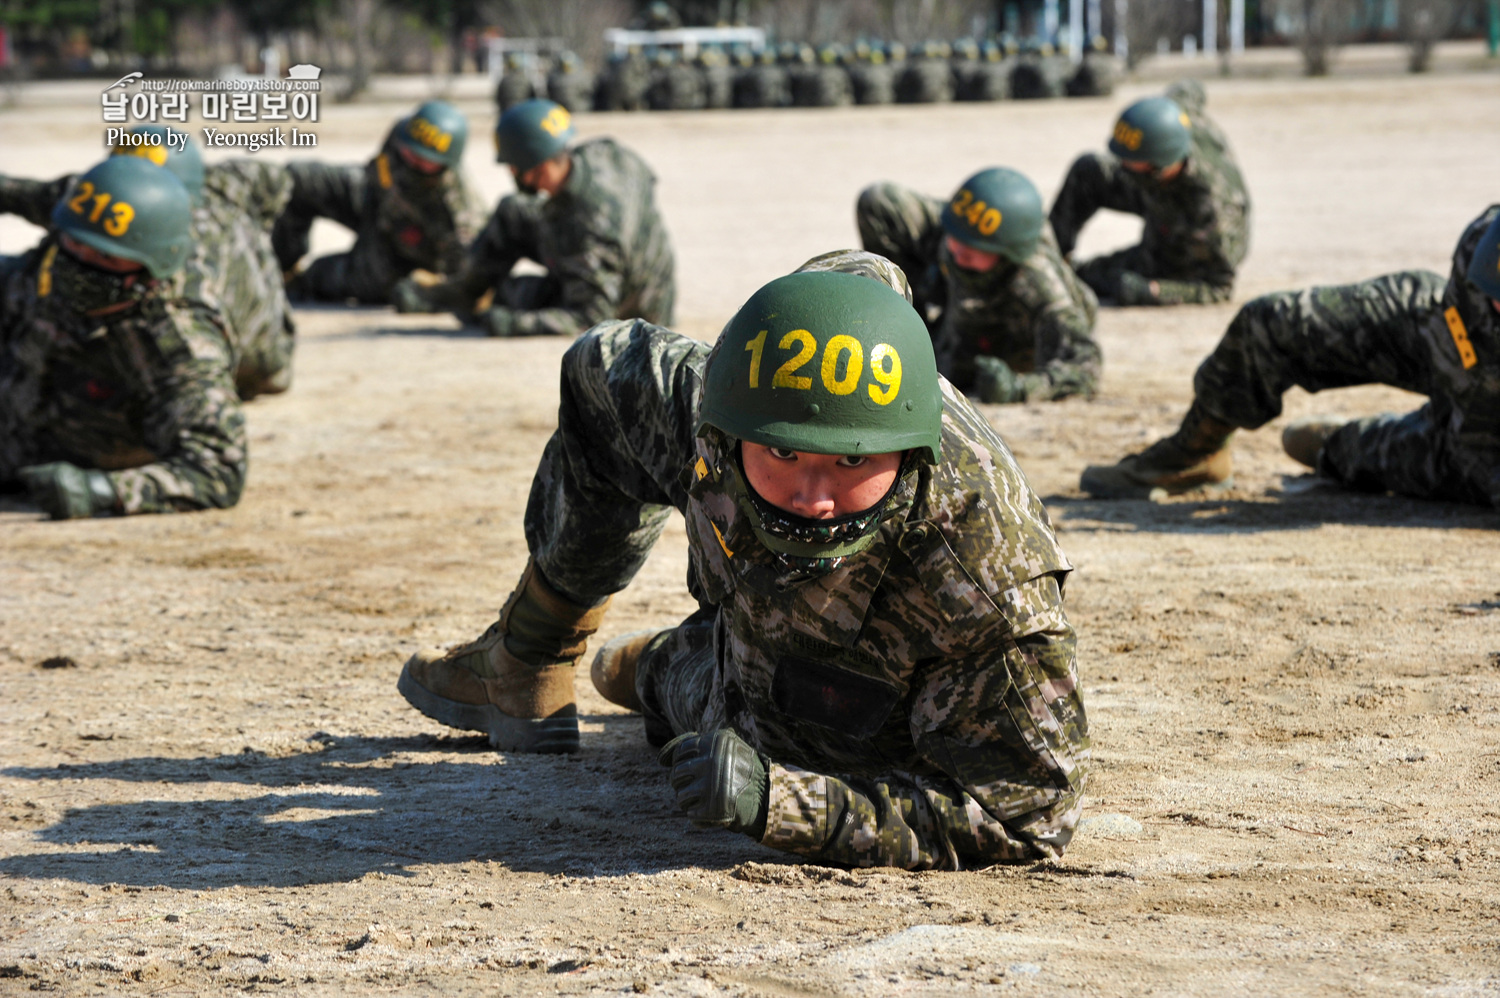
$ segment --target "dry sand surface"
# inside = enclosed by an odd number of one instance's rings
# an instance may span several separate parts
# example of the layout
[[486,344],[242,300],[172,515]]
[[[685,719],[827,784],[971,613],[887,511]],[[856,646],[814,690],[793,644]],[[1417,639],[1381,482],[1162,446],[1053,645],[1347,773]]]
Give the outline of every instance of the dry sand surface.
[[[491,342],[443,317],[399,317],[381,309],[305,308],[293,391],[249,405],[253,469],[243,503],[230,511],[54,524],[12,501],[0,519],[0,993],[180,995],[243,991],[301,995],[611,993],[774,995],[1101,994],[1500,995],[1500,524],[1493,510],[1344,493],[1308,478],[1279,450],[1279,421],[1237,441],[1238,488],[1212,501],[1098,502],[1080,496],[1078,473],[1170,431],[1190,398],[1190,375],[1234,313],[1229,306],[1102,314],[1106,377],[1097,400],[986,409],[1042,495],[1076,568],[1067,591],[1095,745],[1088,817],[1063,861],[952,874],[812,867],[728,833],[692,830],[676,814],[639,722],[580,685],[584,748],[575,758],[503,756],[410,710],[394,688],[401,662],[417,647],[467,640],[487,626],[525,563],[520,517],[532,469],[554,423],[561,341]],[[653,162],[679,258],[680,329],[707,339],[756,286],[818,252],[855,242],[851,205],[861,185],[887,178],[942,193],[983,164],[1020,167],[1051,197],[1072,155],[1101,144],[1117,107],[1146,91],[1128,87],[1113,99],[981,106],[584,117],[583,134],[615,134]],[[1254,241],[1238,296],[1419,266],[1444,271],[1461,227],[1496,196],[1495,75],[1210,82],[1210,106],[1239,151],[1255,200]],[[0,115],[0,172],[44,176],[89,165],[101,152],[97,106],[22,108]],[[609,615],[601,638],[686,615],[684,534],[679,519]],[[319,154],[363,161],[402,105],[325,106]],[[1385,388],[1288,395],[1286,416],[1413,408],[1419,398]],[[489,200],[510,186],[488,158],[492,110],[473,102],[468,166]],[[1137,226],[1117,216],[1090,227],[1085,252],[1125,242]],[[0,252],[20,251],[36,232],[13,219],[0,223]],[[348,236],[319,227],[317,248],[336,249]]]

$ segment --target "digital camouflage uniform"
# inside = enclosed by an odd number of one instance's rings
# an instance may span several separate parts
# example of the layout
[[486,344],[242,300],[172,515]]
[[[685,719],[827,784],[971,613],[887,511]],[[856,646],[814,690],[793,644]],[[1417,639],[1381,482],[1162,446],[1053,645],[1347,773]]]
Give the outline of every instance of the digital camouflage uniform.
[[867,188],[860,196],[856,214],[863,247],[897,262],[910,280],[917,309],[928,318],[940,308],[940,317],[930,323],[939,372],[963,391],[975,393],[975,357],[997,356],[1020,375],[1020,398],[992,399],[977,393],[981,401],[1035,401],[1096,392],[1103,356],[1092,334],[1098,300],[1062,258],[1045,224],[1036,249],[1022,265],[1001,258],[990,272],[980,273],[958,268],[948,250],[940,221],[944,202],[889,182]]
[[1449,278],[1424,270],[1403,271],[1355,284],[1272,294],[1253,300],[1240,310],[1216,348],[1197,370],[1194,382],[1198,402],[1208,413],[1235,427],[1256,428],[1282,413],[1282,394],[1294,384],[1310,391],[1378,382],[1429,396],[1422,408],[1404,415],[1385,414],[1352,421],[1327,439],[1320,454],[1318,470],[1354,488],[1500,506],[1500,315],[1465,277],[1478,240],[1500,209],[1493,205],[1468,227],[1457,245]]
[[707,733],[728,725],[769,759],[769,800],[763,844],[824,863],[953,869],[1062,854],[1079,814],[1090,752],[1070,626],[1062,609],[1061,584],[1070,569],[1042,507],[1003,441],[963,397],[943,383],[942,462],[935,466],[911,464],[895,487],[899,507],[870,546],[821,578],[788,582],[731,497],[729,479],[740,474],[731,441],[716,430],[693,436],[708,345],[640,321],[601,323],[564,356],[559,428],[548,443],[532,487],[524,524],[532,557],[553,588],[586,607],[625,587],[640,568],[674,507],[688,519],[691,589],[703,609],[651,643],[636,667],[637,688],[650,724]]
[[[1245,184],[1224,134],[1204,112],[1201,86],[1175,85],[1167,93],[1189,117],[1191,149],[1181,174],[1165,182],[1124,169],[1117,158],[1108,152],[1084,154],[1073,163],[1049,214],[1052,227],[1064,256],[1072,253],[1080,230],[1098,210],[1106,208],[1143,217],[1144,225],[1141,244],[1078,264],[1078,273],[1101,297],[1124,305],[1226,302],[1231,296],[1235,274],[1248,249],[1250,203]],[[1148,285],[1155,280],[1160,292],[1153,294]]]
[[57,461],[106,471],[119,501],[115,511],[132,514],[234,506],[240,498],[248,463],[245,424],[233,377],[233,351],[217,310],[185,297],[186,275],[182,271],[164,280],[138,305],[105,319],[89,319],[52,295],[50,272],[57,248],[51,236],[22,257],[0,258],[0,482],[14,483],[21,467]]
[[[675,294],[673,251],[654,199],[655,175],[639,156],[609,138],[586,141],[570,150],[572,167],[564,187],[550,198],[519,193],[503,197],[453,278],[441,284],[415,289],[430,307],[468,312],[487,291],[495,291],[495,301],[486,322],[503,322],[509,335],[577,335],[603,319],[641,317],[657,322],[670,322]],[[524,256],[548,268],[546,280],[509,278],[512,267]]]
[[[290,383],[295,331],[293,313],[287,301],[281,270],[269,240],[272,227],[291,196],[291,179],[283,166],[243,158],[206,166],[202,191],[192,215],[193,250],[185,263],[184,297],[214,306],[222,315],[236,355],[235,379],[242,400],[263,392],[284,390]],[[77,180],[70,174],[50,182],[0,177],[0,213],[16,214],[38,226],[48,227],[53,207]]]
[[290,271],[308,250],[309,232],[315,218],[327,217],[356,232],[356,242],[348,252],[324,256],[314,261],[290,286],[294,296],[327,301],[355,300],[371,304],[388,303],[391,285],[416,268],[442,274],[455,273],[480,226],[480,215],[470,187],[458,169],[446,169],[431,178],[406,167],[389,135],[380,153],[365,166],[335,166],[313,161],[293,161],[286,166],[294,182],[290,202],[275,226],[273,239],[282,270]]

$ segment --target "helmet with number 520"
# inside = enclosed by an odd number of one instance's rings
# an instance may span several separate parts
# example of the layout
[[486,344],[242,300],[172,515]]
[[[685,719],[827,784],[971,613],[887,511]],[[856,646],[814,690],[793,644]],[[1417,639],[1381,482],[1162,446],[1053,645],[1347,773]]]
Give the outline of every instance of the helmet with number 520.
[[733,437],[768,446],[819,454],[868,455],[911,450],[931,464],[939,461],[943,402],[930,338],[922,319],[902,295],[879,281],[845,272],[802,272],[778,278],[758,290],[728,323],[707,363],[697,430],[713,427]]
[[135,156],[112,156],[89,170],[53,209],[51,225],[62,233],[103,253],[140,262],[155,279],[169,276],[182,266],[191,248],[191,210],[188,192],[173,173]]

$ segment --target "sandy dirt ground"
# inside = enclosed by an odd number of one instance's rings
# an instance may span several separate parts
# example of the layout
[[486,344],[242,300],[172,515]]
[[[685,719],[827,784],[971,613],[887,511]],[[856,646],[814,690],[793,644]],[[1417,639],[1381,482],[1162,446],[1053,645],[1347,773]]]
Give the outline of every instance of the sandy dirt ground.
[[[532,469],[555,422],[560,341],[490,342],[445,317],[399,317],[381,309],[305,308],[293,391],[249,405],[253,468],[243,502],[232,511],[52,524],[14,501],[0,512],[0,993],[188,994],[1185,995],[1500,995],[1500,521],[1492,510],[1340,492],[1307,476],[1279,450],[1279,421],[1236,442],[1237,489],[1208,501],[1097,502],[1077,492],[1078,473],[1169,432],[1190,399],[1190,375],[1234,313],[1229,306],[1103,313],[1104,389],[1096,400],[987,409],[1043,497],[1076,568],[1067,589],[1095,746],[1087,820],[1063,861],[952,874],[811,867],[728,833],[693,830],[677,816],[638,719],[603,702],[582,676],[583,752],[571,758],[504,756],[416,714],[394,689],[401,662],[418,647],[470,639],[490,622],[526,560],[520,519]],[[1117,108],[1144,88],[1108,99],[986,106],[584,117],[583,133],[617,135],[653,162],[680,263],[680,329],[707,340],[754,288],[818,252],[855,243],[852,202],[864,183],[887,178],[944,194],[979,166],[1008,163],[1031,175],[1050,199],[1072,155],[1101,145]],[[1461,227],[1496,196],[1495,75],[1210,82],[1210,106],[1239,151],[1255,202],[1253,246],[1237,296],[1418,266],[1444,271]],[[0,172],[47,176],[89,165],[102,149],[97,109],[22,106],[0,117]],[[687,614],[684,531],[676,519],[638,580],[615,601],[600,639]],[[367,158],[401,105],[325,107],[318,154],[348,162]],[[1363,388],[1287,399],[1287,416],[1411,409],[1420,399],[1391,389]],[[488,200],[510,187],[488,157],[492,110],[474,101],[468,166]],[[1139,224],[1110,216],[1086,231],[1085,253],[1126,242]],[[36,230],[4,220],[0,252],[24,249]],[[321,251],[348,242],[332,227],[314,233]]]

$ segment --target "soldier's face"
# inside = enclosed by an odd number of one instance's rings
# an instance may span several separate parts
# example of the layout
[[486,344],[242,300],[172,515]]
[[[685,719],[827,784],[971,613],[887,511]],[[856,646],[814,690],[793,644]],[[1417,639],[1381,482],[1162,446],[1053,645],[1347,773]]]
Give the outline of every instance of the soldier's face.
[[956,265],[962,269],[980,273],[987,272],[994,268],[1000,258],[999,254],[983,251],[967,245],[951,236],[945,236],[948,249]]
[[565,154],[542,162],[524,172],[511,165],[511,171],[519,189],[525,193],[534,194],[544,192],[550,196],[556,194],[565,184],[570,172],[571,158]]
[[1180,174],[1185,164],[1185,160],[1180,160],[1166,167],[1157,168],[1151,162],[1122,160],[1120,166],[1131,172],[1152,177],[1160,181],[1170,181]]
[[893,485],[902,463],[903,451],[874,455],[837,455],[817,454],[770,447],[745,441],[741,445],[741,462],[748,482],[763,499],[782,510],[810,519],[831,519],[866,510],[881,500]]
[[60,246],[70,255],[79,261],[95,268],[117,274],[130,274],[145,269],[139,261],[104,253],[63,233],[59,239]]
[[426,176],[435,176],[441,173],[446,168],[443,164],[417,155],[403,145],[397,144],[397,150],[404,163],[415,171]]

